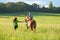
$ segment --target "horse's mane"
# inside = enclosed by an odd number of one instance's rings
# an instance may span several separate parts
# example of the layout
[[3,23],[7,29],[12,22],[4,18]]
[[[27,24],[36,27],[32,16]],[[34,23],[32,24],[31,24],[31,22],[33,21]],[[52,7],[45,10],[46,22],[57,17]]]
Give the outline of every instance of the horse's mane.
[[26,16],[26,18],[29,18],[29,16]]

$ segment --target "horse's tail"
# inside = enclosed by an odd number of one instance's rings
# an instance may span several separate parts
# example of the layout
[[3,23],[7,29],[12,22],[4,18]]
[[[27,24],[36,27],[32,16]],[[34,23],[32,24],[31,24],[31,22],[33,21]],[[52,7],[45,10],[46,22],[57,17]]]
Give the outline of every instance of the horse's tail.
[[34,19],[33,21],[36,27],[36,21]]
[[36,21],[34,19],[31,24],[31,28],[33,26],[35,30],[36,28]]

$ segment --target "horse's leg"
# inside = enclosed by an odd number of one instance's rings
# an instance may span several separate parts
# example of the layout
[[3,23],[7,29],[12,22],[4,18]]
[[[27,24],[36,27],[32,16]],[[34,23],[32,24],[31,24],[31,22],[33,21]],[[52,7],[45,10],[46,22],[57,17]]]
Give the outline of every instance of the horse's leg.
[[33,31],[33,26],[31,26],[31,31]]
[[26,22],[26,27],[28,30],[28,22]]
[[28,29],[29,29],[28,25],[27,28]]
[[32,21],[31,25],[31,29],[33,32],[33,28],[34,26]]
[[27,30],[29,28],[28,25],[28,21],[25,19]]

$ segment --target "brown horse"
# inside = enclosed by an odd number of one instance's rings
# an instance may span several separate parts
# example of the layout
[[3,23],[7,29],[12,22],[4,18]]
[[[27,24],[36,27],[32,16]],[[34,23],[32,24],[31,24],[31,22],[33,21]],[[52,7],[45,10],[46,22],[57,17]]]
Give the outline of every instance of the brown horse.
[[34,30],[35,32],[36,28],[36,21],[35,20],[31,20],[29,16],[26,16],[25,20],[27,28],[28,30],[29,28],[33,31]]

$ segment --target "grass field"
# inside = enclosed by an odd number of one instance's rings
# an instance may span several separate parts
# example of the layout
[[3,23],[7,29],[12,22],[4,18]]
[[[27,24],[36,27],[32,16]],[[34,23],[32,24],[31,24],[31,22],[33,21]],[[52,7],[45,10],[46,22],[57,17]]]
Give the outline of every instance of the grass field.
[[19,19],[17,20],[21,20],[24,21],[25,17],[24,15],[18,15],[20,14],[14,15],[16,14],[11,15],[7,13],[3,14],[5,15],[1,14],[0,15],[0,40],[60,40],[60,14],[56,14],[52,13],[54,14],[50,13],[43,13],[37,12],[33,12],[34,18],[36,20],[37,24],[36,32],[34,32],[27,30],[26,29],[25,23],[19,23],[19,25],[16,31],[15,29],[14,31],[13,20],[15,16]]

